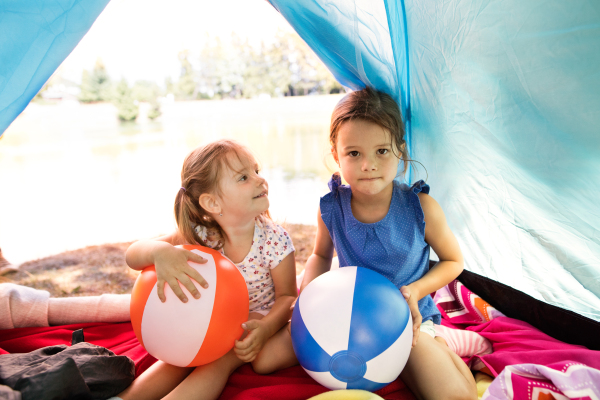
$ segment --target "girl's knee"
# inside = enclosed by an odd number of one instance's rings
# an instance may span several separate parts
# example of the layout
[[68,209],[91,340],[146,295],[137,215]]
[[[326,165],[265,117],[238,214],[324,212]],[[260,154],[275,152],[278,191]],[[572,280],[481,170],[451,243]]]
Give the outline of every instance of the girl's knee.
[[251,362],[253,370],[258,374],[264,375],[267,374],[274,372],[274,368],[267,358],[263,356],[262,358],[260,354]]

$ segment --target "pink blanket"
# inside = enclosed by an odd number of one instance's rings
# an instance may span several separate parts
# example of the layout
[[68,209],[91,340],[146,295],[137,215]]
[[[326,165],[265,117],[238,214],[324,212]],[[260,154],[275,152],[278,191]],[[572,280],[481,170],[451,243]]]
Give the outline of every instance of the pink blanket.
[[477,332],[492,343],[493,353],[464,359],[472,369],[485,372],[497,378],[493,381],[483,398],[491,400],[506,399],[554,399],[560,398],[583,399],[600,399],[600,351],[590,350],[583,346],[568,344],[551,337],[525,322],[505,316],[459,282],[454,281],[437,292],[434,299],[443,317],[442,324],[449,327]]
[[563,399],[565,395],[568,399],[589,400],[600,399],[600,371],[579,363],[565,362],[560,362],[546,366],[534,364],[524,364],[507,366],[492,383],[481,400],[505,400],[509,399],[542,400]]

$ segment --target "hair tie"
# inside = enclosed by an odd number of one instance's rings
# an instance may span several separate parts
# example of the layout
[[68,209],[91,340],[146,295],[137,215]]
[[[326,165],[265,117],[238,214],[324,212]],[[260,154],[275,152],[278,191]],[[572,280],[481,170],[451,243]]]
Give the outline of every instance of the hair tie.
[[185,193],[186,191],[186,189],[184,187],[180,187],[181,190],[182,188]]

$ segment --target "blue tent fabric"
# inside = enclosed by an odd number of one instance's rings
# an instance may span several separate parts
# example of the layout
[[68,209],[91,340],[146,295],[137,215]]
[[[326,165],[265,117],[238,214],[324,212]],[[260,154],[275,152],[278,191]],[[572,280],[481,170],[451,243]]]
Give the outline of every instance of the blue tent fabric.
[[[589,0],[528,2],[513,0],[436,1],[432,0],[339,1],[331,0],[270,0],[274,5],[315,51],[343,84],[355,89],[367,84],[394,95],[411,125],[410,155],[426,167],[433,195],[441,204],[465,255],[467,269],[515,288],[541,301],[567,309],[600,322],[600,210],[595,204],[600,195],[600,4]],[[352,76],[349,84],[339,77]],[[379,77],[386,73],[388,81]]]
[[37,0],[0,0],[0,136],[12,122],[25,108],[54,72],[71,52],[87,32],[107,4],[109,0],[55,0],[51,1]]
[[[399,103],[407,122],[410,155],[425,165],[432,196],[440,202],[464,252],[466,269],[514,288],[541,301],[569,310],[595,321],[600,321],[600,196],[600,14],[600,3],[594,0],[551,0],[527,2],[508,0],[270,0],[343,85],[356,90],[368,85],[391,94]],[[108,0],[56,0],[52,2],[33,0],[0,0],[0,133],[6,129],[76,45],[106,5]],[[413,170],[409,180],[424,178],[422,169]]]

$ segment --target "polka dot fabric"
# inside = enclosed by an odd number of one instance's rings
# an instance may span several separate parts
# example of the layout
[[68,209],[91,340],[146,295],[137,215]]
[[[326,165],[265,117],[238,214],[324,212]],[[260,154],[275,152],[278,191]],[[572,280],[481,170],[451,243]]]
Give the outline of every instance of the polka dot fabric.
[[[250,312],[257,312],[265,315],[269,312],[275,301],[275,293],[273,280],[271,274],[271,269],[275,268],[284,258],[294,251],[292,241],[285,229],[269,220],[256,220],[253,241],[251,249],[242,262],[235,264],[245,278],[249,294],[250,306]],[[211,248],[216,246],[219,242],[209,240],[210,234],[205,227],[198,225],[196,230],[204,245]]]
[[[429,186],[421,180],[410,186],[395,181],[391,204],[387,214],[382,220],[369,224],[358,221],[353,216],[350,203],[352,195],[350,186],[342,185],[338,174],[334,174],[329,184],[331,192],[321,198],[320,203],[321,216],[328,229],[339,259],[340,267],[351,266],[366,267],[383,275],[399,288],[418,280],[428,271],[430,248],[424,239],[425,225],[424,216],[417,193],[429,193]],[[430,296],[426,296],[418,302],[423,321],[431,319],[437,324],[441,324],[441,316]]]

